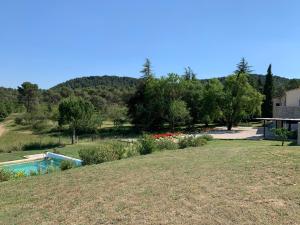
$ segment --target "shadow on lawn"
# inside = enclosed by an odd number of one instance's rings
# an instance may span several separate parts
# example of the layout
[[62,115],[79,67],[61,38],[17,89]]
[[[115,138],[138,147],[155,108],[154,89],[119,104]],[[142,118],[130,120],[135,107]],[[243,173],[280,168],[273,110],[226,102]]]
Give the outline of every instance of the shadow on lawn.
[[43,150],[55,148],[59,147],[63,147],[64,145],[62,144],[53,142],[45,143],[36,142],[32,142],[32,143],[25,144],[23,147],[23,151],[36,150]]

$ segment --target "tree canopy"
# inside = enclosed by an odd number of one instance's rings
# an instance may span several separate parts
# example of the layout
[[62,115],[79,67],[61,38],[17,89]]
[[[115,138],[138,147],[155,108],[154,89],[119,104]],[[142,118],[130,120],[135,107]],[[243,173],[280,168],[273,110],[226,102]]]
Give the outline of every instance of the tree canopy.
[[76,139],[76,130],[80,128],[83,125],[89,124],[92,118],[94,112],[94,108],[92,104],[90,102],[77,97],[71,97],[62,101],[59,105],[59,123],[60,125],[67,124],[69,125],[71,130],[73,131],[72,140],[72,144],[74,144]]

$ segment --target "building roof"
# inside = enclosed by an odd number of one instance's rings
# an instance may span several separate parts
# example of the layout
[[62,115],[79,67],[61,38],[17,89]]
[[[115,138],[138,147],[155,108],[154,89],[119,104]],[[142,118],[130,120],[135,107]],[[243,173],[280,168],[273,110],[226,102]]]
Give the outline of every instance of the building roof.
[[300,118],[254,118],[258,120],[262,120],[277,121],[291,121],[300,122]]

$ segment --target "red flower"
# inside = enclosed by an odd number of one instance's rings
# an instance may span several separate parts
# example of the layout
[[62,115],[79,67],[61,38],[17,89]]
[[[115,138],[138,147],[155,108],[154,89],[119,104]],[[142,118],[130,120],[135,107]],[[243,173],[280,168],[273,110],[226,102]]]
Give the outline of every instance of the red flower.
[[156,139],[163,138],[167,138],[177,136],[181,134],[182,133],[176,132],[178,133],[171,133],[167,132],[169,133],[157,134],[152,135],[152,137]]

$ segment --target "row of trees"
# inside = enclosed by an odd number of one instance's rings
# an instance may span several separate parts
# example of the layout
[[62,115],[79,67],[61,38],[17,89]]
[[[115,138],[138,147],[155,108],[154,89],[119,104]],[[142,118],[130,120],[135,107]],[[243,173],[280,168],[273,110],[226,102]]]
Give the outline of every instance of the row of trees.
[[[72,141],[75,142],[77,129],[95,131],[104,119],[112,120],[117,127],[129,120],[140,130],[151,130],[163,128],[167,126],[174,130],[176,126],[182,125],[190,127],[198,123],[203,123],[207,125],[212,122],[226,123],[228,131],[242,120],[247,120],[260,115],[262,110],[263,116],[272,117],[273,78],[270,64],[263,90],[263,96],[252,84],[251,69],[246,60],[242,59],[234,73],[223,80],[215,79],[203,81],[196,79],[196,75],[190,67],[186,68],[183,75],[171,73],[164,77],[155,78],[150,61],[148,58],[143,66],[141,79],[137,84],[131,79],[125,78],[126,84],[119,90],[124,97],[115,100],[107,98],[109,90],[86,87],[97,78],[93,77],[85,78],[81,86],[77,87],[75,81],[56,88],[44,91],[39,89],[37,85],[25,81],[18,89],[17,95],[15,95],[16,102],[24,107],[29,122],[40,122],[46,120],[55,120],[60,125],[68,124],[72,131]],[[3,117],[15,110],[16,106],[12,106],[11,110],[7,110],[9,101],[5,103],[0,102],[0,118],[4,107],[7,112]],[[114,78],[110,81],[108,77],[97,83],[110,82],[112,86],[118,84],[121,80]],[[134,85],[136,90],[132,92]],[[74,85],[78,88],[72,89]],[[104,99],[109,102],[104,103]]]
[[135,93],[128,103],[129,113],[133,123],[137,127],[144,130],[160,129],[168,124],[173,130],[176,125],[186,125],[191,126],[196,123],[225,122],[229,131],[233,125],[237,124],[243,119],[250,119],[256,116],[260,115],[263,96],[249,84],[248,78],[251,71],[246,61],[242,59],[233,75],[228,76],[223,85],[219,80],[215,79],[209,80],[204,84],[195,78],[195,75],[190,68],[186,70],[185,74],[182,76],[172,73],[158,79],[154,77],[149,59],[147,60],[142,71],[143,75],[143,81],[140,85]]

